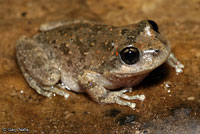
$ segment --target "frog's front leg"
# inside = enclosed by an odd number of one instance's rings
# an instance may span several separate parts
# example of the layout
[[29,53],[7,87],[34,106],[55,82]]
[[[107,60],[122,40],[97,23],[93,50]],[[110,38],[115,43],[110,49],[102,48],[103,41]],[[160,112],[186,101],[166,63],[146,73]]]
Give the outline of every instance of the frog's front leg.
[[183,72],[184,65],[175,57],[173,53],[170,53],[169,57],[168,58],[167,62],[171,67],[175,68],[177,74],[181,73],[182,72]]
[[110,91],[105,88],[107,86],[105,85],[111,84],[105,78],[101,77],[98,73],[90,71],[84,71],[84,73],[78,77],[79,80],[81,85],[87,92],[90,97],[95,101],[99,103],[116,103],[120,105],[123,105],[131,107],[133,110],[136,106],[136,104],[128,101],[126,100],[133,100],[137,99],[141,100],[142,97],[144,100],[145,96],[144,95],[138,96],[140,95],[133,96],[129,96],[125,94],[128,90],[125,89],[120,91]]
[[53,65],[44,51],[41,46],[33,40],[29,38],[25,37],[23,37],[18,40],[16,48],[16,55],[18,64],[25,79],[29,85],[31,87],[36,90],[39,94],[49,97],[54,93],[65,97],[66,99],[68,96],[68,94],[61,90],[60,90],[54,86],[60,79],[60,72],[54,64]]

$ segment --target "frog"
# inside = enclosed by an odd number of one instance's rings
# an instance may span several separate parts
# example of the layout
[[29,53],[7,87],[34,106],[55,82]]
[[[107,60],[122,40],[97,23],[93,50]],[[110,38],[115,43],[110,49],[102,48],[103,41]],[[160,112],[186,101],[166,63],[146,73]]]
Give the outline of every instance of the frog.
[[140,83],[150,72],[164,63],[166,62],[181,73],[184,66],[180,61],[179,62],[171,51],[170,43],[160,32],[157,23],[152,20],[143,20],[137,23],[121,26],[113,26],[94,22],[77,20],[75,21],[68,21],[49,23],[45,24],[40,27],[40,32],[32,37],[23,36],[16,42],[16,57],[18,65],[28,85],[32,88],[39,94],[48,97],[52,97],[52,95],[58,95],[63,96],[67,99],[69,96],[68,90],[78,93],[86,93],[94,101],[101,104],[117,104],[135,109],[136,105],[132,100],[139,100],[143,101],[145,99],[145,95],[127,95],[126,92],[132,92],[132,87]]

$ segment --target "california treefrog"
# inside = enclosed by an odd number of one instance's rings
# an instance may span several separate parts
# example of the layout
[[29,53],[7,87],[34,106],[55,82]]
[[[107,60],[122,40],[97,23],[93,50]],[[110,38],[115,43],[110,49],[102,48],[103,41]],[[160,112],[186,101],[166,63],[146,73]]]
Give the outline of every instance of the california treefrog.
[[[154,69],[156,68],[168,60],[171,65],[180,71],[182,71],[183,66],[172,54],[170,57],[170,46],[169,41],[164,38],[159,32],[157,24],[151,20],[145,20],[135,24],[118,27],[82,21],[65,22],[52,24],[42,25],[40,33],[31,38],[23,36],[17,42],[16,51],[17,61],[23,75],[30,86],[40,94],[49,97],[54,93],[68,98],[68,93],[59,87],[57,85],[76,92],[85,92],[95,101],[99,103],[115,103],[128,106],[134,109],[136,105],[129,100],[138,99],[144,99],[144,95],[129,96],[125,94],[131,87],[137,84]],[[119,91],[112,91],[119,88],[125,88]]]

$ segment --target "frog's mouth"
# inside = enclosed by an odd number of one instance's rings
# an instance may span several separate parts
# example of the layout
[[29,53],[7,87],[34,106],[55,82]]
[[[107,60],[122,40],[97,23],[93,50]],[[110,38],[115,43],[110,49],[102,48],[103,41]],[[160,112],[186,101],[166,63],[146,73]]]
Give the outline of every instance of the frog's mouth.
[[122,75],[131,76],[140,75],[151,72],[152,70],[156,68],[162,64],[168,59],[170,52],[171,49],[170,48],[168,44],[166,47],[160,50],[156,49],[147,49],[149,50],[140,51],[140,57],[136,63],[131,65],[129,64],[127,64],[122,61],[124,63],[117,69],[111,72],[117,75]]

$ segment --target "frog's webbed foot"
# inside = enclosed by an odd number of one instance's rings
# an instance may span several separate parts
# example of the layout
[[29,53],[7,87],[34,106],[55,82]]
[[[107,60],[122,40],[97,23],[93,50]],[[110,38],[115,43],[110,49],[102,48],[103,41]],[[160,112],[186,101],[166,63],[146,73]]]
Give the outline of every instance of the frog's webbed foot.
[[168,58],[167,62],[171,67],[175,68],[177,74],[184,72],[183,71],[184,65],[175,57],[173,53],[170,53],[169,57]]
[[137,99],[141,100],[144,100],[145,98],[145,96],[143,95],[129,96],[123,93],[130,91],[126,89],[119,91],[111,91],[107,90],[104,86],[108,85],[109,83],[107,80],[102,77],[97,73],[89,71],[88,72],[84,72],[84,74],[78,77],[82,87],[86,90],[89,96],[95,101],[99,103],[116,103],[120,105],[128,106],[133,109],[136,107],[136,104],[128,101]]

